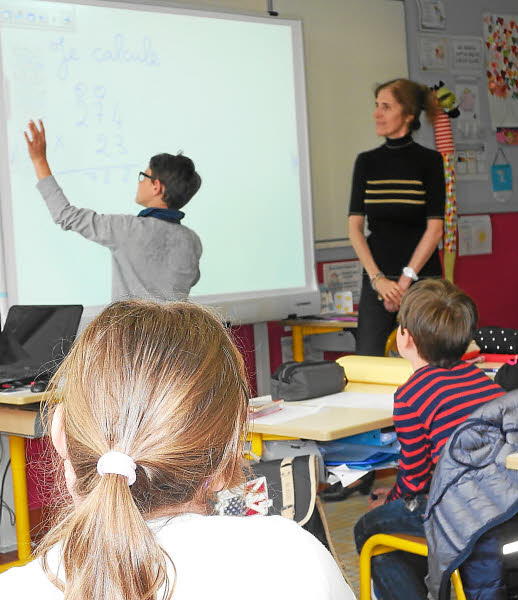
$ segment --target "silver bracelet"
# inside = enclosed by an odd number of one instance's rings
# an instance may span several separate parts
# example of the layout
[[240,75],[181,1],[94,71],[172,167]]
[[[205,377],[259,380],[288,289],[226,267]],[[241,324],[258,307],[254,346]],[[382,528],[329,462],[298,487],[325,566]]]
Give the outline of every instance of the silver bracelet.
[[377,292],[377,289],[375,285],[376,281],[381,278],[384,278],[385,276],[380,270],[377,274],[370,279],[370,283],[373,290]]

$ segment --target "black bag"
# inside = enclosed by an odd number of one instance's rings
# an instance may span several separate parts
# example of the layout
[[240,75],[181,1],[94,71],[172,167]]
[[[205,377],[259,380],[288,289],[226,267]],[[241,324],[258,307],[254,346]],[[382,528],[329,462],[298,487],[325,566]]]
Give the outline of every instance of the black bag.
[[273,399],[281,398],[287,401],[298,401],[327,395],[343,391],[347,381],[344,370],[339,364],[333,361],[306,361],[300,362],[290,361],[284,363],[276,370],[271,379],[271,392]]
[[218,493],[218,498],[214,507],[216,514],[242,516],[251,514],[278,515],[293,520],[317,538],[332,554],[346,581],[348,581],[342,564],[333,547],[324,511],[317,495],[317,488],[319,480],[317,455],[303,455],[250,464],[250,472],[245,468],[247,483],[244,490],[224,490]]
[[499,369],[496,374],[494,379],[495,383],[499,385],[506,391],[511,391],[518,388],[518,364],[514,365],[508,364],[503,364]]
[[493,354],[518,354],[518,331],[511,328],[505,328],[493,326],[479,328],[474,335],[474,339],[483,354],[485,352]]
[[332,554],[346,581],[348,581],[344,568],[333,546],[324,511],[320,499],[317,495],[317,489],[319,480],[317,456],[313,455],[304,455],[256,463],[251,466],[254,476],[266,478],[268,489],[268,496],[272,503],[268,511],[268,515],[280,515],[292,519],[317,538]]

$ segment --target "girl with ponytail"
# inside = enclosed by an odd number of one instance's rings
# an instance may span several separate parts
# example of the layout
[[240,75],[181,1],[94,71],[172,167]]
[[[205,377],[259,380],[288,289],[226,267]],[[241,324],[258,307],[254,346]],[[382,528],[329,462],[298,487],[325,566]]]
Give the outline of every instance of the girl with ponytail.
[[[407,79],[395,79],[379,85],[375,91],[376,102],[374,116],[377,135],[385,137],[383,145],[358,156],[354,168],[349,215],[349,238],[364,269],[364,275],[360,300],[356,353],[366,355],[384,356],[386,340],[396,326],[396,318],[402,296],[413,282],[422,277],[441,277],[442,272],[437,247],[442,236],[445,201],[445,183],[442,157],[438,152],[422,146],[413,140],[412,133],[420,128],[422,112],[432,123],[439,109],[429,88]],[[365,217],[371,234],[367,238],[364,233]]]
[[[210,501],[218,490],[243,484],[243,443],[248,413],[243,360],[223,326],[206,309],[187,303],[160,304],[135,300],[118,302],[105,309],[80,336],[53,379],[48,395],[60,403],[48,403],[50,434],[57,453],[58,467],[66,483],[68,501],[36,552],[37,560],[23,567],[11,569],[0,576],[1,597],[46,600],[127,600],[244,598],[262,600],[265,596],[351,600],[355,598],[328,551],[312,536],[290,520],[279,517],[225,517],[210,514]],[[262,573],[250,565],[268,556]]]

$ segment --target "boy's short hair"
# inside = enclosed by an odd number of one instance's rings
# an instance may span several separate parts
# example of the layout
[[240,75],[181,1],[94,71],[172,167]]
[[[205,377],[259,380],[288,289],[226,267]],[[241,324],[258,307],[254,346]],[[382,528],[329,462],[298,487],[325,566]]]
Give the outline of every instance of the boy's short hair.
[[419,355],[431,365],[446,368],[450,368],[461,359],[473,337],[478,322],[478,312],[475,302],[462,290],[447,280],[427,279],[415,284],[404,294],[399,311],[399,322],[402,329],[407,329],[413,339]]
[[180,153],[176,155],[164,153],[153,156],[150,161],[149,165],[153,177],[158,179],[164,186],[165,190],[163,199],[169,209],[179,209],[186,205],[199,189],[201,185],[201,178],[195,169],[195,165],[191,159]]

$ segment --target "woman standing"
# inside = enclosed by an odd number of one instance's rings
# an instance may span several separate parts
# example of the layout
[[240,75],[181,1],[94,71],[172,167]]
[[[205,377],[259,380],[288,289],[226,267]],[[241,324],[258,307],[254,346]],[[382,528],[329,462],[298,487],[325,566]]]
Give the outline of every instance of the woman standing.
[[[397,79],[379,85],[375,91],[376,105],[374,116],[377,135],[387,138],[382,146],[359,155],[355,163],[349,215],[349,237],[364,269],[363,285],[360,299],[357,354],[383,356],[387,338],[396,325],[396,318],[402,296],[412,283],[422,277],[440,277],[442,272],[437,247],[442,235],[445,198],[445,185],[443,163],[440,153],[417,144],[412,138],[412,132],[420,128],[420,115],[423,110],[430,121],[435,117],[437,109],[433,93],[427,87],[406,79]],[[365,217],[367,217],[370,233],[367,238],[364,233]]]

